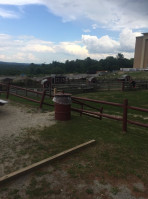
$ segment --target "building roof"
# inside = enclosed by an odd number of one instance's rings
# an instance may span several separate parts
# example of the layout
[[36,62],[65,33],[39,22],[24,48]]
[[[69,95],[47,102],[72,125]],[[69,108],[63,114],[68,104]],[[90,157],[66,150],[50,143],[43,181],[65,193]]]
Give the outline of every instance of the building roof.
[[148,36],[148,33],[141,33],[145,36]]

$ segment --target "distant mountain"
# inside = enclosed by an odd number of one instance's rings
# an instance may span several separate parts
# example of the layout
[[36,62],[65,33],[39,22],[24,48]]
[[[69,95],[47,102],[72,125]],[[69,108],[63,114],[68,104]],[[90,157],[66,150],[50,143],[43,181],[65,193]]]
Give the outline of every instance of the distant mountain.
[[29,67],[30,64],[24,63],[7,62],[0,61],[0,75],[19,75],[23,73],[26,73],[28,71]]
[[31,65],[27,63],[22,63],[10,62],[6,62],[0,61],[0,67],[7,66],[7,67],[11,67],[12,65],[12,67],[16,66],[25,67]]

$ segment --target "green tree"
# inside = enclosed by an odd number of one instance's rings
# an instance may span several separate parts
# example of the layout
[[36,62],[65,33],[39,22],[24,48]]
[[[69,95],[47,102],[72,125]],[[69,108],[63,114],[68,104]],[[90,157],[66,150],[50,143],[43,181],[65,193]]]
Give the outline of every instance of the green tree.
[[124,55],[122,53],[118,53],[116,57],[118,59],[124,59]]

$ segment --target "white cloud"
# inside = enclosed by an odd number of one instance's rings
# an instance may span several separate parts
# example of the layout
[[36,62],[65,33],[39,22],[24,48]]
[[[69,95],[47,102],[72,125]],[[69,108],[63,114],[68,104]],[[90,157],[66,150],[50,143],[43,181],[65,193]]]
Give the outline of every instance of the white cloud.
[[10,35],[6,34],[0,34],[0,50],[1,52],[6,51],[7,51],[12,44],[11,40],[12,38]]
[[125,52],[133,52],[135,47],[135,39],[137,36],[141,36],[142,34],[138,32],[132,32],[132,30],[128,29],[124,29],[120,34],[119,43],[120,41],[120,49]]
[[11,36],[7,34],[0,34],[0,40],[7,40],[11,38]]
[[0,58],[4,61],[26,62],[39,62],[37,63],[46,62],[51,62],[55,60],[59,61],[65,59],[69,59],[82,58],[82,59],[87,57],[88,56],[88,52],[85,46],[80,46],[81,42],[76,41],[72,42],[65,42],[55,43],[48,41],[40,40],[34,37],[23,36],[15,37],[8,35],[4,34],[0,34]]
[[148,1],[146,0],[121,0],[123,1],[115,0],[109,0],[111,1],[105,0],[92,0],[94,1],[89,0],[85,0],[85,4],[83,0],[74,0],[76,1],[70,0],[26,0],[0,0],[0,5],[16,5],[16,6],[32,4],[40,4],[45,6],[48,7],[49,11],[56,15],[61,17],[64,22],[68,21],[79,20],[82,18],[92,20],[95,25],[94,28],[98,26],[99,28],[100,26],[112,29],[119,29],[130,28],[130,29],[147,28],[148,26],[148,14],[147,10],[148,6]]
[[83,32],[87,33],[92,31],[89,29],[83,29]]
[[48,63],[54,60],[59,61],[65,60],[80,59],[85,59],[86,57],[90,57],[94,59],[100,59],[104,58],[108,56],[116,56],[119,52],[124,54],[128,58],[134,57],[133,55],[135,44],[135,37],[141,34],[138,32],[133,32],[129,29],[125,29],[121,32],[118,40],[113,39],[107,35],[100,37],[88,35],[83,35],[80,41],[63,42],[55,43],[38,39],[32,36],[21,36],[15,37],[10,35],[4,34],[0,34],[0,59],[4,61],[27,62],[43,63],[44,62]]
[[93,2],[90,0],[85,0],[85,4],[83,0],[74,0],[76,1],[68,0],[50,0],[50,2],[47,0],[42,0],[41,2],[48,7],[51,12],[58,16],[62,17],[63,21],[70,21],[79,19],[84,18],[89,19],[95,22],[96,22],[95,25],[97,25],[97,23],[102,24],[107,24],[109,21],[114,20],[118,9],[117,8],[117,4],[113,2],[115,1],[113,0],[109,0],[111,1],[106,0],[102,1],[103,0],[93,0]]
[[85,46],[80,46],[82,45],[77,44],[77,42],[60,42],[60,43],[56,48],[57,51],[62,51],[68,54],[69,54],[81,57],[82,58],[84,58],[88,56],[88,51]]
[[0,59],[2,60],[6,59],[6,56],[2,54],[0,54]]
[[115,0],[109,0],[111,1],[105,0],[92,0],[94,1],[89,0],[85,0],[85,4],[83,0],[49,0],[51,1],[45,0],[41,0],[40,2],[47,6],[51,12],[58,16],[62,17],[63,21],[67,21],[78,20],[82,18],[86,18],[91,20],[95,23],[94,29],[98,26],[102,26],[113,29],[121,29],[128,28],[132,29],[141,28],[147,28],[148,26],[148,19],[147,21],[148,15],[147,9],[148,7],[148,1],[144,0],[139,1],[137,0],[121,0],[123,1]]
[[18,18],[18,15],[12,11],[7,10],[0,8],[0,16],[4,18]]
[[28,45],[26,45],[23,49],[23,51],[27,51],[42,52],[55,52],[53,48],[47,45],[37,44],[31,44],[33,45],[30,44]]
[[135,48],[135,44],[136,36],[141,36],[141,33],[139,32],[133,32],[132,30],[128,29],[123,29],[119,36],[119,40],[118,41],[114,40],[107,35],[99,38],[96,36],[86,35],[82,35],[82,41],[84,45],[85,45],[89,52],[90,53],[94,53],[98,54],[98,53],[102,54],[107,53],[119,53],[117,52],[131,53],[133,54]]
[[96,24],[92,24],[92,27],[94,30],[98,28],[98,25]]
[[0,0],[0,4],[5,5],[21,5],[36,4],[41,4],[44,2],[41,0]]
[[27,62],[40,62],[40,59],[32,54],[33,53],[24,52],[26,53],[20,52],[16,52],[16,54],[13,54],[11,58],[10,56],[8,60],[10,61],[15,60],[17,60],[17,62],[26,62],[27,59]]
[[119,42],[116,41],[111,39],[108,35],[104,36],[100,38],[96,37],[98,36],[82,35],[82,40],[84,44],[84,46],[85,44],[89,52],[90,53],[109,53],[113,51],[116,52],[118,51],[120,45]]
[[7,61],[26,62],[40,62],[42,55],[43,54],[47,52],[49,52],[47,53],[53,52],[51,44],[52,44],[51,42],[47,42],[45,41],[39,40],[31,36],[31,37],[26,36],[16,37],[11,36],[6,34],[0,34],[0,59],[4,60],[2,61]]

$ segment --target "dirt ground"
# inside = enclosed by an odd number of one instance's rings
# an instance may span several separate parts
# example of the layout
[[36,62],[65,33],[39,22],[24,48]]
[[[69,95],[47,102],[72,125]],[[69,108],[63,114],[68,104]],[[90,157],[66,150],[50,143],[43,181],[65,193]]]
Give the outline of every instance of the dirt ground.
[[[3,186],[0,186],[0,199],[27,199],[31,198],[48,199],[77,199],[122,199],[146,199],[144,192],[145,192],[146,188],[142,182],[130,180],[132,182],[128,185],[124,183],[113,183],[102,180],[100,180],[98,176],[94,176],[86,181],[82,178],[73,176],[73,171],[68,168],[72,164],[77,164],[80,166],[85,164],[75,155],[66,159],[51,165],[49,165],[41,169],[30,174],[25,175]],[[20,136],[21,134],[24,136],[28,128],[35,128],[39,129],[48,126],[53,125],[56,123],[54,119],[54,112],[43,112],[40,110],[33,109],[20,105],[8,103],[8,104],[0,108],[0,177],[6,175],[8,171],[12,171],[12,166],[10,165],[15,165],[13,161],[16,157],[15,150],[17,151],[19,146],[22,141],[23,137]],[[20,153],[20,158],[18,162],[15,163],[24,168],[26,161],[29,165],[28,159],[30,158],[24,156]],[[19,136],[19,142],[16,138]],[[15,170],[19,169],[19,167],[13,169]]]
[[27,136],[30,129],[35,129],[39,130],[45,127],[50,126],[55,124],[56,122],[54,118],[54,112],[43,112],[39,109],[31,108],[21,104],[13,104],[10,102],[4,106],[0,106],[0,177],[18,169],[15,165],[18,165],[18,162],[15,163],[16,160],[19,161],[19,168],[23,167],[23,166],[31,164],[30,160],[31,159],[27,157],[19,158],[17,153],[24,148],[23,143],[26,139],[24,138]]
[[47,126],[49,126],[55,124],[54,116],[54,112],[41,112],[41,110],[32,109],[19,104],[11,105],[13,104],[9,103],[5,105],[0,107],[0,138],[2,138],[4,136],[10,136],[15,135],[15,136],[21,133],[21,131],[25,131],[25,128],[41,128]]

